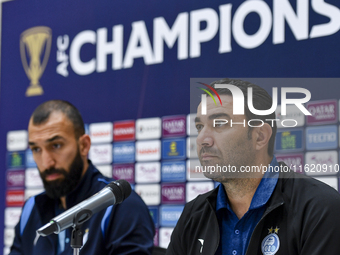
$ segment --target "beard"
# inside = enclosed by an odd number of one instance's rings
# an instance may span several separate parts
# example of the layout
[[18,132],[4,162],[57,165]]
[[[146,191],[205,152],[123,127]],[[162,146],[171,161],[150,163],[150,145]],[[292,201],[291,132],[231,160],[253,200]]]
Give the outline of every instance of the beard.
[[[81,179],[84,165],[84,163],[82,159],[78,147],[77,153],[72,163],[70,164],[68,173],[64,168],[51,168],[47,169],[43,172],[39,171],[46,193],[50,198],[55,199],[65,196],[75,189],[79,183]],[[55,174],[55,173],[63,175],[64,178],[61,178],[57,180],[49,181],[46,180],[46,177],[51,174]]]

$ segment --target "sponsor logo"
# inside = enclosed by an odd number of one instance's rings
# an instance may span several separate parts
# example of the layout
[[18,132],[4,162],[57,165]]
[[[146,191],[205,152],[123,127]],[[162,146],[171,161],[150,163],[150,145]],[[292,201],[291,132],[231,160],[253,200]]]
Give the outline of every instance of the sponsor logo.
[[188,114],[187,117],[187,135],[190,136],[197,136],[198,134],[195,123],[196,113],[191,113],[193,114]]
[[209,181],[205,182],[188,182],[186,185],[186,202],[188,202],[196,198],[198,195],[206,193],[213,189],[214,189],[214,184],[212,181]]
[[135,121],[125,121],[123,122],[115,122],[113,128],[114,137],[114,141],[135,140]]
[[114,143],[113,146],[113,161],[118,163],[119,162],[127,162],[127,163],[136,161],[135,160],[135,143],[131,142],[127,142],[129,143]]
[[[338,152],[336,151],[317,151],[313,152],[307,152],[305,155],[305,164],[304,168],[306,174],[309,175],[335,175],[339,169],[338,160]],[[326,167],[324,171],[323,166],[327,166]],[[320,167],[321,171],[318,171]],[[308,168],[305,167],[308,166]]]
[[278,162],[283,161],[290,169],[296,171],[294,172],[298,172],[303,173],[304,159],[304,155],[302,154],[283,154],[281,155],[276,155],[277,160]]
[[9,187],[24,187],[25,185],[25,171],[23,170],[9,170],[11,171],[7,171],[6,175],[7,185]]
[[147,205],[159,205],[161,200],[160,197],[161,197],[160,192],[160,185],[158,184],[136,184],[135,186],[135,190],[138,195],[141,196],[141,197],[146,204]]
[[155,140],[153,141],[140,141],[136,142],[136,161],[147,161],[160,160],[161,156],[161,143],[159,140]]
[[159,246],[163,248],[167,248],[170,242],[171,235],[173,231],[174,228],[163,228],[163,227],[159,229]]
[[147,119],[138,119],[136,122],[136,138],[137,140],[142,139],[157,139],[161,137],[161,122],[162,122],[160,118],[149,118]]
[[282,128],[286,127],[283,125],[287,125],[292,126],[296,123],[296,127],[300,127],[304,125],[305,121],[305,115],[295,106],[297,105],[287,105],[286,111],[286,115],[282,115],[281,112],[281,105],[279,105],[276,110],[276,119],[280,120],[276,122],[278,128]]
[[38,188],[43,187],[43,185],[42,181],[40,177],[39,170],[36,168],[27,168],[25,172],[25,184],[26,188]]
[[46,67],[49,57],[51,48],[52,38],[52,32],[49,27],[41,26],[33,27],[24,31],[20,37],[20,53],[23,66],[27,76],[31,81],[29,86],[26,91],[26,97],[32,96],[43,95],[43,89],[40,84],[39,80],[41,77]]
[[178,220],[181,215],[184,208],[184,206],[161,206],[160,209],[160,225],[166,227],[174,227],[177,223]]
[[90,147],[89,156],[90,160],[94,163],[92,164],[108,164],[112,163],[112,145],[110,144],[103,144],[101,145],[93,145]]
[[4,245],[10,247],[12,246],[14,239],[15,235],[15,231],[14,228],[5,228],[4,231]]
[[6,206],[9,207],[22,207],[24,203],[25,199],[24,190],[8,190],[6,194]]
[[26,150],[27,148],[28,143],[27,132],[26,130],[21,130],[19,131],[9,131],[7,134],[7,150],[10,151],[17,151]]
[[161,177],[160,170],[160,163],[158,162],[153,162],[151,163],[137,163],[135,167],[136,175],[136,181],[137,183],[160,182]]
[[162,204],[178,204],[185,203],[185,185],[184,183],[182,184],[162,184]]
[[37,167],[37,166],[34,160],[32,151],[30,150],[32,149],[27,149],[25,155],[26,153],[26,167],[29,168],[33,168]]
[[119,179],[123,179],[129,182],[129,183],[133,183],[135,182],[134,177],[134,164],[121,164],[117,165],[113,165],[113,178],[118,180]]
[[96,166],[99,171],[105,176],[111,178],[112,178],[112,166],[110,165],[98,165],[100,166]]
[[150,214],[151,218],[152,218],[156,228],[157,227],[159,226],[159,208],[157,207],[148,207]]
[[276,143],[275,147],[276,151],[298,151],[303,150],[303,130],[286,130],[284,131],[278,131],[276,135]]
[[7,155],[7,167],[8,169],[23,168],[25,167],[25,152],[8,152]]
[[112,142],[113,134],[113,126],[111,122],[106,122],[104,123],[93,123],[89,125],[89,130],[92,144],[93,143],[108,143]]
[[163,140],[162,143],[162,158],[165,159],[184,159],[186,156],[186,142],[185,138],[180,138],[182,139],[171,139]]
[[187,167],[186,175],[187,181],[203,181],[210,180],[204,176],[203,169],[198,159],[188,159],[186,163],[186,169]]
[[184,116],[170,116],[166,117],[163,117],[162,119],[163,125],[162,123],[163,131],[162,130],[163,137],[183,136],[187,135],[186,134],[186,117]]
[[306,146],[307,150],[313,150],[330,149],[334,149],[338,147],[338,130],[337,126],[333,125],[335,126],[312,127],[308,127],[306,130]]
[[162,162],[161,174],[161,178],[162,182],[185,182],[186,178],[186,165],[184,161],[179,161],[177,162]]
[[324,101],[317,101],[308,103],[307,106],[308,111],[310,111],[312,115],[311,116],[307,116],[307,124],[321,124],[336,123],[338,119],[337,108],[337,101],[335,100],[328,100]]
[[6,227],[11,228],[15,227],[16,225],[19,221],[22,209],[17,207],[10,207],[5,209],[5,221],[4,223]]
[[187,157],[190,158],[198,158],[197,151],[197,145],[196,141],[197,137],[187,137],[186,143],[187,145]]

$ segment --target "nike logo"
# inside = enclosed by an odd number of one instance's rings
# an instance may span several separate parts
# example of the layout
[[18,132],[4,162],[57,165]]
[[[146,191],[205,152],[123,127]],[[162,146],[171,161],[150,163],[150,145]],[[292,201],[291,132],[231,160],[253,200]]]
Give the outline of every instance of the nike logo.
[[203,239],[198,239],[198,240],[201,244],[202,245],[200,251],[200,253],[202,253],[204,241]]

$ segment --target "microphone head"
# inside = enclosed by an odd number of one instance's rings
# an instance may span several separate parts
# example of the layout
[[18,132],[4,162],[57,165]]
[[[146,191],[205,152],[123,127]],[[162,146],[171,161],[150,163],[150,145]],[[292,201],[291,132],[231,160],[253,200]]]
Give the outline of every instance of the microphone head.
[[125,180],[121,179],[121,180],[114,181],[105,186],[111,188],[113,193],[114,193],[116,199],[116,203],[120,203],[124,201],[131,193],[131,187],[129,183]]

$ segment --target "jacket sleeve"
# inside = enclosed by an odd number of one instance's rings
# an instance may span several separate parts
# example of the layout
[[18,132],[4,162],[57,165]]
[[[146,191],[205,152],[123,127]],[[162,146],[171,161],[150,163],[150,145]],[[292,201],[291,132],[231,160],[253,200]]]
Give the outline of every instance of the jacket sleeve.
[[151,254],[153,247],[153,240],[155,232],[153,220],[147,207],[140,197],[134,192],[122,203],[116,206],[114,206],[110,217],[110,221],[106,231],[105,241],[107,250],[109,250],[109,254],[120,255],[134,254],[137,255],[147,255]]
[[340,209],[340,195],[333,189],[329,194],[322,193],[316,196],[306,207],[304,221],[299,223],[304,225],[301,234],[301,240],[300,245],[301,249],[299,255],[322,254],[327,254],[331,255],[340,254],[340,243],[339,239],[340,233],[340,219],[339,215]]
[[191,213],[193,201],[192,201],[187,204],[186,204],[182,213],[172,233],[171,238],[169,245],[167,249],[166,255],[180,255],[187,254],[185,245],[187,245],[191,246],[191,244],[186,244],[182,241],[184,240],[183,236],[188,233],[185,233],[185,226],[186,224],[189,220]]

